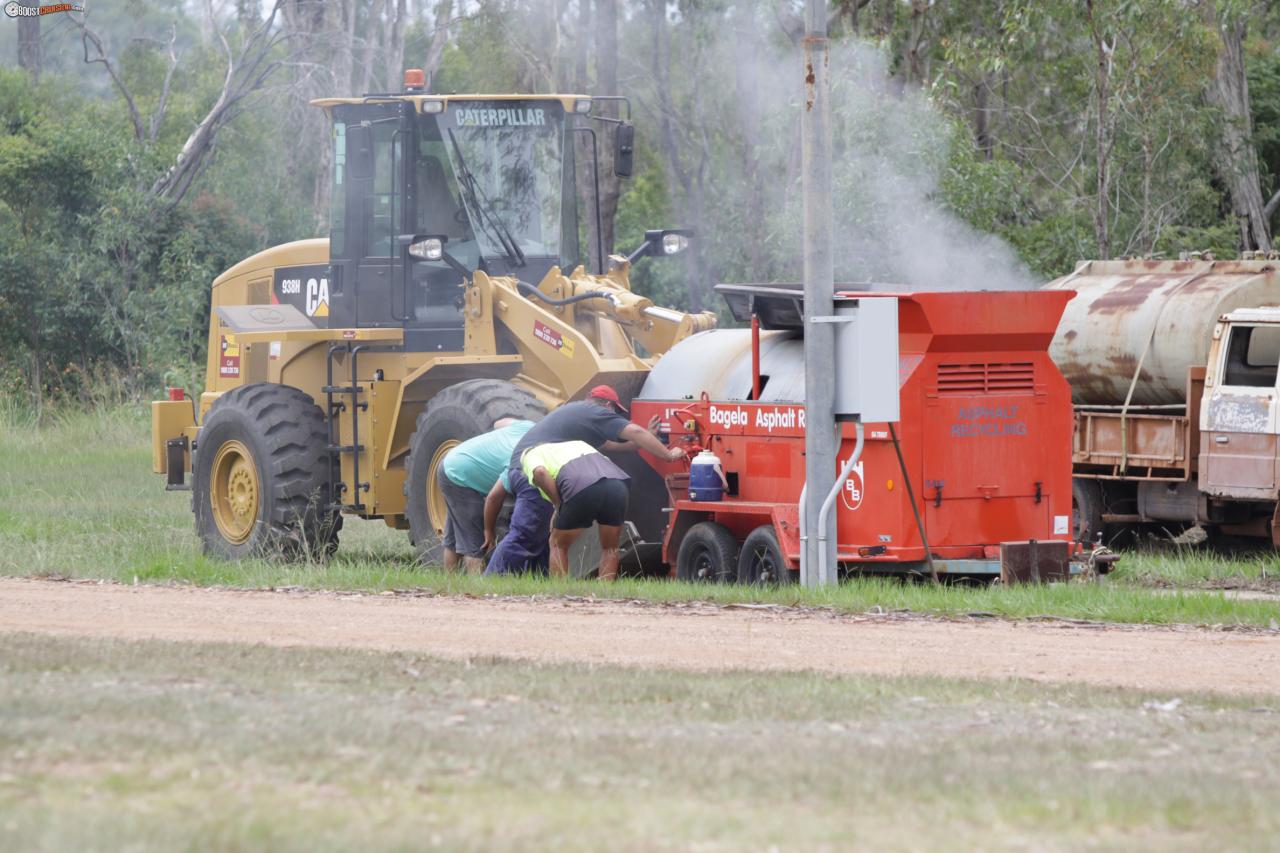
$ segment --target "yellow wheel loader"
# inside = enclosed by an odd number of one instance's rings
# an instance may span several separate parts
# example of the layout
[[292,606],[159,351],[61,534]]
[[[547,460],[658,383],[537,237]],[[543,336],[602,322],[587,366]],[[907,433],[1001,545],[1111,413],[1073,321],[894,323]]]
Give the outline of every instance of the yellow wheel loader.
[[176,390],[152,406],[153,470],[166,476],[169,489],[191,489],[196,528],[207,553],[224,557],[325,555],[335,549],[343,512],[407,529],[421,556],[430,560],[445,518],[435,473],[446,451],[505,417],[535,417],[606,382],[628,400],[642,384],[653,361],[678,341],[716,325],[713,313],[688,314],[659,307],[630,290],[629,265],[642,256],[675,254],[688,244],[684,230],[649,231],[639,249],[590,273],[581,261],[575,149],[595,152],[598,128],[613,141],[617,174],[630,175],[634,129],[630,122],[594,114],[600,99],[571,95],[433,95],[422,90],[420,73],[408,72],[405,92],[317,100],[332,122],[333,162],[330,236],[271,247],[235,265],[213,281],[205,389],[197,403]]

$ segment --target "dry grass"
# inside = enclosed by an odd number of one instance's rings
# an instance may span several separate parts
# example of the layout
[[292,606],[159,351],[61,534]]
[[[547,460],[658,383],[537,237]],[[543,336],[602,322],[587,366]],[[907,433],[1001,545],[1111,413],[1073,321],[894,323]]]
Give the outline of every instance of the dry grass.
[[1275,710],[1224,698],[1153,696],[1136,692],[999,682],[744,674],[697,675],[576,666],[532,666],[496,660],[448,662],[395,654],[53,639],[0,635],[0,848],[9,849],[507,849],[807,849],[822,847],[1044,849],[1081,847],[1263,848],[1273,843],[1280,826],[1280,734]]
[[935,587],[893,581],[859,580],[831,590],[767,590],[698,586],[665,581],[631,582],[608,587],[591,582],[560,582],[528,578],[459,578],[417,567],[405,533],[349,517],[337,557],[325,565],[288,566],[262,561],[230,563],[203,558],[193,531],[188,493],[165,493],[161,479],[150,472],[146,427],[140,411],[118,408],[67,416],[42,429],[0,411],[0,574],[107,578],[125,582],[172,582],[249,587],[306,586],[316,588],[372,590],[414,588],[454,594],[577,595],[589,594],[667,600],[751,601],[828,606],[856,613],[876,608],[948,613],[984,612],[1009,617],[1044,615],[1122,622],[1214,624],[1239,624],[1267,628],[1280,617],[1278,600],[1242,600],[1201,588],[1204,584],[1257,586],[1267,575],[1276,576],[1280,562],[1270,553],[1239,562],[1192,552],[1128,555],[1116,579],[1104,587],[1086,584],[1012,588]]

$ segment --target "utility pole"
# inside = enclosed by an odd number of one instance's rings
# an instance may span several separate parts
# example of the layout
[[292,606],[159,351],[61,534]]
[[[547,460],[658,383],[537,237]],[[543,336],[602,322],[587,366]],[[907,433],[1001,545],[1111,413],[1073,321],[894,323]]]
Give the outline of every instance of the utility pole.
[[[831,157],[829,54],[827,34],[827,0],[806,0],[803,48],[804,99],[801,118],[803,191],[803,268],[805,304],[804,339],[806,410],[806,483],[804,504],[802,508],[804,545],[801,560],[801,580],[810,587],[836,582],[835,513],[831,516],[825,542],[820,546],[817,528],[821,505],[834,483],[837,447],[834,413],[834,324],[813,320],[830,317],[834,310],[833,291]],[[829,567],[824,577],[818,577],[817,566]],[[827,548],[826,560],[819,560],[819,547]]]

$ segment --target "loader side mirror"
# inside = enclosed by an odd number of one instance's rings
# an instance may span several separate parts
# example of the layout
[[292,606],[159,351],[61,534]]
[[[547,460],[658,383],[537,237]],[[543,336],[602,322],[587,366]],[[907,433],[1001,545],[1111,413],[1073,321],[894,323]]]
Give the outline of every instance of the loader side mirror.
[[635,250],[627,256],[627,261],[633,264],[641,257],[647,256],[662,257],[667,257],[681,253],[687,249],[694,234],[693,229],[662,229],[646,231],[644,242]]
[[346,132],[347,142],[347,154],[352,180],[369,180],[373,174],[373,141],[371,129],[367,126],[357,125],[348,128]]
[[624,122],[617,126],[615,131],[614,164],[614,172],[617,177],[628,178],[632,176],[634,164],[634,148],[635,128],[632,124]]
[[447,235],[437,234],[403,234],[397,236],[397,241],[411,259],[431,262],[442,261],[465,277],[469,277],[471,272],[448,252],[445,246],[449,239]]

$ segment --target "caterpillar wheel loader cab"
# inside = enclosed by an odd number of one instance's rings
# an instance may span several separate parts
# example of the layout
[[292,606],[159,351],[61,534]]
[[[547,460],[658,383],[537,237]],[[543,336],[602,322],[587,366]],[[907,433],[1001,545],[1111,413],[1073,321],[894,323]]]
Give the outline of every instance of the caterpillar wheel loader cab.
[[581,258],[577,150],[595,151],[599,135],[612,136],[620,174],[629,173],[633,128],[628,122],[592,115],[598,100],[572,95],[432,95],[421,90],[419,74],[407,73],[405,93],[317,100],[332,121],[333,163],[330,238],[297,241],[265,250],[235,265],[213,281],[205,390],[196,402],[177,389],[153,405],[153,468],[173,490],[190,488],[197,530],[207,552],[225,557],[326,555],[336,547],[342,512],[406,529],[425,558],[444,526],[444,505],[436,482],[439,463],[450,448],[506,417],[534,417],[605,382],[628,399],[639,389],[654,359],[686,336],[715,326],[714,314],[688,314],[656,306],[630,290],[629,267],[639,256],[673,254],[688,244],[686,231],[652,231],[630,257],[610,257],[607,270],[587,271]]

